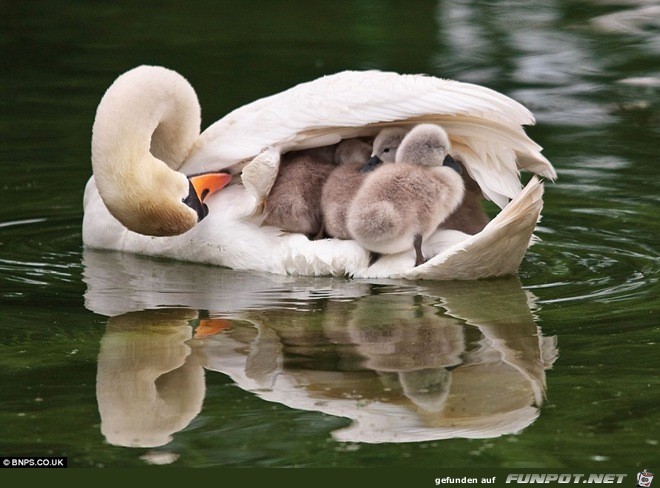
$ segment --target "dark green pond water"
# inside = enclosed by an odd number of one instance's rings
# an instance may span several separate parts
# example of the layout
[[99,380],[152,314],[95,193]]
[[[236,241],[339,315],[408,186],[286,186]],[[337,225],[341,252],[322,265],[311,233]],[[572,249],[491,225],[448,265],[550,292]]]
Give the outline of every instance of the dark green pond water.
[[[334,1],[241,2],[1,2],[0,190],[0,456],[66,456],[73,467],[138,467],[159,464],[192,467],[472,467],[602,469],[657,469],[660,436],[659,339],[660,145],[660,4],[646,1]],[[90,138],[95,109],[104,91],[120,73],[140,64],[164,65],[185,75],[200,95],[204,128],[237,106],[322,75],[346,69],[377,69],[424,73],[486,85],[521,101],[535,113],[538,124],[528,130],[558,171],[557,182],[546,186],[539,244],[530,248],[517,277],[470,283],[359,281],[254,274],[82,249],[82,192],[91,173]]]

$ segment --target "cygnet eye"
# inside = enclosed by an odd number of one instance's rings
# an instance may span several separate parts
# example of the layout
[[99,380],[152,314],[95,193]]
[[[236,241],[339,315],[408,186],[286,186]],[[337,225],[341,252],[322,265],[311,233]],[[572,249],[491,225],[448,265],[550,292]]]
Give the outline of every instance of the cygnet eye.
[[390,150],[390,148],[385,148],[383,151],[383,153],[388,153]]

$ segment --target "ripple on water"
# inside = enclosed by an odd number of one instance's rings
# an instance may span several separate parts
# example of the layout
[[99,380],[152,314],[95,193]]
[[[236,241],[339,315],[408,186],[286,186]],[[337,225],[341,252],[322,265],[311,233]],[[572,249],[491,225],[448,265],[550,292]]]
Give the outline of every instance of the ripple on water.
[[[80,224],[78,219],[67,215],[58,217],[24,219],[0,222],[0,247],[2,254],[0,261],[0,274],[5,282],[28,286],[44,286],[65,283],[78,283],[81,266],[80,261]],[[17,288],[4,286],[2,292],[4,297],[21,295]]]
[[648,35],[652,37],[660,26],[660,5],[640,5],[635,8],[622,10],[608,14],[602,15],[597,17],[592,20],[592,25],[598,30],[610,33],[624,34],[644,36]]
[[[654,288],[660,277],[660,259],[651,244],[645,242],[634,235],[628,236],[607,229],[603,230],[574,226],[559,229],[554,228],[551,239],[531,248],[523,266],[526,275],[531,268],[536,276],[528,275],[530,283],[526,287],[532,290],[537,290],[541,298],[540,303],[612,303],[652,296]],[[542,228],[539,237],[544,238]],[[585,240],[583,236],[589,234],[589,239]]]

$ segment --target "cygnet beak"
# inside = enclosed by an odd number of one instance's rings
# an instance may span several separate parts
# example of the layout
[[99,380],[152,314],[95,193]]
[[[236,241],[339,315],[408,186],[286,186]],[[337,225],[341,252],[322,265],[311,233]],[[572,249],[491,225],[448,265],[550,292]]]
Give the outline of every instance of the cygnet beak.
[[202,202],[211,194],[223,188],[230,182],[232,178],[231,174],[224,172],[209,172],[200,174],[189,176],[189,195],[182,201],[187,205],[197,212],[199,222],[208,214],[208,206]]
[[443,162],[443,166],[447,166],[453,169],[460,174],[462,174],[462,169],[459,163],[457,163],[448,153],[444,158]]
[[373,171],[376,167],[377,167],[383,162],[378,156],[374,155],[367,162],[361,169],[360,172],[364,173]]

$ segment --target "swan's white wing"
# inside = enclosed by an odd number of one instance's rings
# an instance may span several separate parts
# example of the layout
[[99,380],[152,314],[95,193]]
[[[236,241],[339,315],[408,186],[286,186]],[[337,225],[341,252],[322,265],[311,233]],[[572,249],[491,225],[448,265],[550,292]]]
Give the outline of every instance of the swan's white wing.
[[[206,202],[211,210],[207,218],[189,231],[179,236],[155,238],[130,232],[111,216],[98,193],[94,176],[88,183],[84,198],[83,241],[86,246],[225,266],[238,269],[297,275],[326,275],[374,278],[443,279],[474,279],[515,273],[530,242],[542,204],[542,183],[535,177],[522,192],[518,171],[525,169],[550,178],[555,178],[554,169],[540,153],[541,148],[526,135],[523,126],[535,123],[531,113],[520,104],[503,95],[483,87],[424,76],[369,71],[365,72],[343,72],[300,85],[237,109],[204,131],[181,171],[188,174],[232,166],[237,169],[243,166],[241,177],[243,185],[235,185],[209,197]],[[453,153],[460,158],[488,197],[505,209],[475,237],[454,231],[439,231],[424,243],[424,254],[433,258],[415,269],[412,253],[384,256],[373,266],[368,266],[369,253],[355,242],[330,239],[309,241],[304,235],[285,233],[274,227],[261,225],[257,209],[262,198],[267,195],[277,173],[281,153],[288,150],[331,144],[342,138],[376,134],[385,125],[415,124],[421,122],[437,122],[445,127],[453,142]]]
[[535,176],[520,194],[478,234],[471,236],[455,231],[439,231],[425,241],[424,254],[433,258],[419,267],[414,267],[414,252],[383,256],[372,266],[368,266],[369,252],[352,240],[324,239],[311,241],[301,234],[285,233],[272,226],[261,226],[258,219],[249,215],[255,204],[254,197],[239,185],[228,187],[206,199],[211,210],[208,216],[193,229],[182,235],[170,237],[149,237],[129,231],[111,216],[98,194],[93,177],[88,183],[85,193],[85,212],[83,220],[83,240],[87,246],[224,266],[234,269],[260,271],[286,275],[345,276],[361,278],[452,279],[476,279],[515,274],[529,245],[533,242],[533,234],[542,206],[543,184]]
[[413,251],[392,255],[382,256],[374,265],[357,270],[352,276],[360,278],[392,278],[454,280],[471,280],[516,274],[528,247],[537,240],[533,234],[542,209],[543,184],[537,177],[533,177],[523,190],[477,235],[468,235],[454,230],[440,230],[425,240],[423,251],[425,256],[433,256],[421,266],[414,267],[415,256]]
[[209,127],[201,136],[190,157],[181,170],[188,174],[231,166],[239,161],[250,160],[269,147],[283,153],[288,150],[335,143],[342,138],[376,134],[382,126],[403,123],[436,122],[444,126],[469,172],[482,188],[487,197],[502,207],[520,191],[519,169],[528,170],[552,179],[556,177],[554,168],[541,153],[541,148],[525,134],[523,126],[535,124],[533,115],[523,106],[505,95],[481,86],[423,75],[415,75],[376,71],[344,71],[295,86],[285,91],[256,101],[235,110]]
[[476,279],[515,274],[519,267],[529,246],[538,241],[533,233],[539,220],[543,204],[542,198],[544,189],[542,184],[538,178],[534,177],[512,202],[508,205],[479,233],[437,254],[427,262],[406,272],[403,276],[409,279],[421,278],[428,279]]

